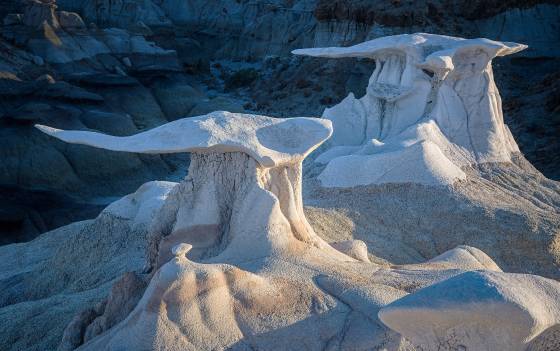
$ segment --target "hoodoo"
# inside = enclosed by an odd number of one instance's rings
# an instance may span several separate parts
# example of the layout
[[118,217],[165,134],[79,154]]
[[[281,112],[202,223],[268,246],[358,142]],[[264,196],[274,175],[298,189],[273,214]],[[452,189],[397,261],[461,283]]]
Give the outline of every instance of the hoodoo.
[[[107,218],[119,218],[128,221],[118,225],[148,228],[139,244],[146,248],[144,272],[124,273],[116,282],[104,302],[78,313],[67,326],[59,350],[119,350],[123,349],[206,350],[214,349],[321,350],[327,348],[348,350],[361,349],[412,350],[411,342],[382,324],[376,315],[383,307],[419,289],[471,270],[485,270],[499,274],[500,268],[482,252],[469,246],[461,246],[422,264],[386,267],[370,262],[365,242],[357,240],[344,241],[329,245],[316,234],[305,218],[302,202],[302,160],[332,134],[331,123],[328,119],[301,118],[279,119],[262,116],[215,112],[208,115],[179,120],[130,137],[116,137],[85,131],[64,131],[42,126],[37,128],[64,141],[95,146],[111,150],[150,153],[192,152],[188,176],[180,183],[149,183],[135,193],[109,206],[102,214]],[[496,336],[496,347],[520,344],[518,338],[513,333]],[[384,311],[381,316],[388,326],[416,341],[413,334],[391,322]],[[559,312],[551,311],[547,316],[543,328],[559,321]],[[510,317],[509,309],[496,310],[497,317],[506,320]],[[104,236],[91,241],[96,247],[112,239]],[[458,325],[457,333],[470,333],[470,325]],[[97,236],[95,228],[103,223],[94,222],[87,231]],[[106,227],[99,227],[100,233],[107,233]],[[134,229],[130,235],[144,233]]]
[[153,243],[152,265],[159,267],[169,259],[172,246],[185,242],[194,246],[190,254],[199,259],[213,257],[221,262],[239,259],[243,260],[270,255],[270,250],[284,250],[295,245],[290,240],[306,243],[325,248],[337,256],[345,256],[332,248],[316,235],[304,217],[301,193],[302,160],[332,134],[331,121],[307,118],[277,119],[263,116],[238,114],[226,112],[214,112],[204,116],[181,119],[142,133],[125,137],[116,137],[88,131],[65,131],[38,125],[39,130],[67,142],[89,145],[109,150],[144,153],[164,153],[191,152],[191,161],[187,178],[171,192],[151,231]]
[[364,96],[358,99],[351,93],[338,105],[325,110],[322,117],[333,122],[334,133],[328,144],[329,148],[317,158],[316,162],[328,165],[319,177],[325,187],[350,187],[360,185],[391,183],[416,183],[434,185],[447,185],[466,177],[463,168],[485,163],[510,162],[513,155],[520,153],[518,147],[503,120],[501,99],[493,77],[492,58],[512,54],[525,49],[526,45],[482,39],[465,39],[440,35],[417,33],[383,37],[352,46],[294,50],[294,54],[328,58],[363,57],[375,60],[376,66]]

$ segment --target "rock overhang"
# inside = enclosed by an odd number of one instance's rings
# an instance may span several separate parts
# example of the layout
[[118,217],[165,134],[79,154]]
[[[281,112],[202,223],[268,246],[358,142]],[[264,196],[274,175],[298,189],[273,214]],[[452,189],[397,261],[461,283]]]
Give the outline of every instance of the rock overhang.
[[471,39],[426,33],[416,33],[412,34],[404,34],[382,37],[371,40],[347,47],[306,48],[293,50],[292,54],[319,57],[341,58],[342,57],[359,57],[372,58],[379,52],[386,50],[392,50],[406,52],[429,53],[423,56],[427,56],[431,53],[449,49],[455,49],[469,47],[478,47],[487,51],[495,56],[503,56],[515,53],[525,49],[527,45],[510,42],[504,42],[496,41],[485,38],[475,38]]
[[414,57],[419,68],[427,68],[447,70],[453,70],[453,58],[466,50],[482,50],[488,55],[489,59],[499,56],[504,56],[516,53],[527,48],[527,45],[510,42],[501,42],[483,38],[468,39],[448,36],[424,33],[416,33],[414,34],[405,34],[382,37],[347,47],[308,48],[293,50],[292,53],[296,55],[331,58],[358,57],[374,59],[381,55],[389,53],[399,53]]
[[180,119],[150,130],[130,136],[118,137],[90,131],[72,131],[62,130],[42,125],[35,125],[38,129],[45,133],[68,143],[81,144],[114,151],[155,154],[191,152],[208,153],[243,152],[256,159],[262,167],[274,167],[301,162],[306,156],[332,135],[332,124],[329,120],[307,117],[299,117],[283,119],[251,114],[232,113],[224,111],[217,111],[205,115]]
[[[519,151],[511,133],[503,121],[501,102],[493,77],[491,61],[494,57],[507,55],[526,49],[526,45],[509,42],[500,42],[483,38],[469,39],[425,33],[416,33],[383,37],[347,47],[331,47],[294,50],[293,54],[327,58],[360,57],[375,60],[375,68],[370,77],[365,95],[358,100],[351,93],[339,104],[325,110],[322,117],[333,121],[334,134],[327,144],[331,147],[315,160],[319,163],[328,164],[319,177],[323,185],[329,187],[350,187],[356,185],[411,182],[432,185],[449,185],[467,177],[461,167],[490,162],[511,162],[511,155]],[[345,177],[346,169],[353,169],[354,175]]]

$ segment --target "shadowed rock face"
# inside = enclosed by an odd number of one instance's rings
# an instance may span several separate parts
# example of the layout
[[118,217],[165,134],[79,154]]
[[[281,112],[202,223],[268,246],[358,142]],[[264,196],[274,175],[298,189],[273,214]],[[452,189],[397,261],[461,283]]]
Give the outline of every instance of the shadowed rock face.
[[[68,147],[43,135],[22,133],[18,140],[9,134],[31,129],[38,112],[49,114],[39,123],[74,129],[94,129],[125,136],[165,122],[161,109],[169,120],[182,117],[192,111],[233,110],[241,105],[206,102],[199,92],[185,98],[190,88],[172,89],[167,85],[148,86],[136,73],[178,76],[175,54],[160,55],[138,36],[139,31],[150,37],[155,25],[168,24],[158,7],[184,27],[154,36],[165,44],[160,47],[182,50],[184,62],[213,59],[287,53],[295,47],[349,44],[397,32],[421,30],[507,39],[523,42],[527,32],[544,50],[530,50],[532,56],[556,51],[547,34],[557,18],[552,6],[538,6],[525,11],[509,11],[516,1],[474,11],[476,18],[500,12],[498,16],[470,24],[440,14],[440,3],[428,7],[428,24],[420,29],[382,27],[359,19],[371,15],[365,10],[353,11],[350,17],[316,19],[315,1],[273,2],[122,1],[118,2],[59,0],[59,8],[78,12],[89,22],[102,26],[131,27],[124,31],[89,29],[91,39],[82,36],[86,50],[111,43],[117,51],[86,54],[88,72],[82,76],[68,77],[84,63],[76,60],[64,65],[55,80],[72,79],[72,85],[51,84],[46,90],[57,101],[20,107],[15,100],[39,99],[29,91],[43,92],[34,82],[36,70],[48,70],[41,58],[24,55],[26,65],[16,74],[26,82],[10,78],[8,87],[18,87],[9,97],[9,110],[0,111],[0,118],[11,123],[0,138],[19,147],[3,149],[14,161],[4,163],[8,181],[59,186],[67,193],[76,190],[78,181],[95,193],[100,182],[108,194],[126,191],[112,181],[117,178],[160,179],[173,170],[159,160],[141,158],[133,166],[125,159]],[[333,262],[316,266],[304,261],[324,254],[309,253],[294,264],[273,264],[269,261],[239,262],[235,268],[204,264],[203,260],[226,260],[220,238],[227,238],[233,217],[222,200],[211,200],[209,208],[219,207],[220,224],[193,226],[184,231],[161,230],[158,261],[171,263],[176,280],[154,279],[149,311],[172,316],[159,319],[148,330],[158,330],[157,341],[175,334],[174,326],[181,325],[192,344],[177,344],[195,349],[221,347],[263,349],[316,348],[409,350],[412,346],[373,317],[380,307],[405,294],[466,269],[496,269],[471,248],[456,250],[429,264],[376,270],[363,263],[355,267],[328,268]],[[326,192],[319,205],[329,207],[329,215],[314,218],[313,227],[329,226],[329,239],[337,241],[359,235],[375,253],[393,263],[420,262],[460,243],[479,244],[506,268],[557,276],[558,185],[510,165],[458,186],[459,194],[411,186],[358,188],[335,194]],[[63,328],[78,311],[93,307],[108,296],[112,281],[130,269],[140,272],[145,265],[156,268],[143,251],[149,251],[146,229],[173,185],[148,183],[133,194],[111,206],[98,219],[54,231],[31,243],[1,248],[0,311],[0,349],[54,349],[61,339]],[[245,88],[257,90],[272,112],[283,115],[311,115],[346,94],[344,85],[332,89],[323,82],[335,73],[311,74],[337,66],[283,58],[272,58],[280,63],[271,72],[260,70],[261,84]],[[231,152],[230,158],[216,153],[197,158],[198,176],[190,180],[198,185],[213,184],[224,194],[243,202],[249,198],[234,184],[242,184],[259,192],[273,188],[253,174],[274,173],[243,152]],[[91,337],[82,335],[82,326],[94,330],[90,319],[105,313],[102,309],[81,315],[73,326],[78,345]],[[392,101],[408,91],[380,85],[369,90],[372,95]],[[179,236],[204,248],[173,257],[171,249]],[[243,176],[221,177],[203,167],[210,160],[220,169],[244,166]],[[362,247],[354,241],[336,248],[361,261],[366,261]],[[73,43],[74,36],[58,32],[72,57],[81,59],[84,51]],[[558,332],[552,326],[535,340],[534,347],[550,346]],[[113,326],[128,315],[136,297],[129,296],[125,308],[105,314],[120,317],[104,326]],[[42,38],[34,53],[60,55]],[[0,39],[0,67],[6,54],[17,51]],[[69,104],[84,110],[80,119],[59,106]],[[144,339],[145,330],[137,324],[139,347],[152,344]],[[135,312],[128,327],[152,317]],[[108,108],[101,96],[123,114],[96,113]],[[292,89],[284,70],[303,80]],[[426,14],[415,8],[414,23],[426,23]],[[200,316],[228,316],[214,323],[196,318]],[[522,81],[531,86],[534,63],[522,70],[532,73]],[[518,115],[520,120],[532,119],[525,107]],[[95,181],[88,177],[102,168],[105,174]],[[171,215],[164,223],[174,227],[180,221]],[[338,218],[351,223],[338,233]],[[199,296],[190,307],[179,306],[193,296]],[[80,27],[64,28],[61,11],[57,12],[60,25],[69,32]],[[409,18],[400,14],[392,19],[394,25]],[[45,157],[53,148],[64,157]],[[22,16],[10,16],[11,24],[21,23]],[[391,9],[385,8],[374,21],[390,24],[379,20]],[[533,106],[536,98],[529,95],[523,103]],[[146,174],[147,163],[161,172]],[[19,162],[21,155],[33,155],[28,163]],[[280,217],[289,218],[290,210],[280,210]],[[531,134],[524,145],[533,151]],[[204,324],[211,332],[191,329]],[[296,240],[294,247],[307,246],[304,240]],[[133,329],[119,328],[118,337]],[[12,1],[3,1],[0,10],[9,7]],[[462,201],[466,193],[477,201]],[[419,145],[426,155],[431,156],[429,148]],[[23,12],[16,4],[10,12]],[[432,19],[443,27],[430,27]],[[499,69],[508,76],[510,66]],[[174,201],[188,191],[178,191]],[[115,172],[120,166],[130,173]],[[543,157],[541,165],[554,158]],[[283,190],[274,194],[294,195]],[[48,26],[40,30],[52,35]],[[520,77],[506,77],[511,83]],[[69,171],[48,173],[48,169]],[[293,114],[287,107],[298,107]],[[187,207],[182,213],[193,214]],[[13,40],[13,33],[3,30]]]
[[437,23],[445,22],[446,17],[462,18],[472,20],[487,18],[508,10],[528,8],[543,3],[553,3],[556,1],[538,0],[517,0],[504,2],[495,0],[491,1],[472,1],[467,3],[460,1],[433,2],[427,1],[414,2],[414,4],[403,1],[379,1],[374,3],[362,0],[349,2],[340,1],[318,0],[314,12],[319,21],[345,20],[370,25],[377,23],[387,26],[399,26],[422,25],[429,21]]

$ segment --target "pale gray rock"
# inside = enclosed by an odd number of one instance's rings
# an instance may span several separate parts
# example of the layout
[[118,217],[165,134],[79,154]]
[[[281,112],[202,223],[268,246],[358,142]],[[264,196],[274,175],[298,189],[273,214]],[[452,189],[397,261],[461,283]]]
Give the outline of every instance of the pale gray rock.
[[217,111],[207,115],[181,119],[133,136],[123,137],[110,136],[88,131],[66,131],[42,125],[35,125],[38,129],[65,142],[92,146],[109,150],[153,154],[189,152],[243,152],[248,154],[265,167],[269,167],[300,162],[319,145],[332,134],[330,121],[307,118],[277,119],[265,116],[233,113]]
[[[156,329],[163,349],[178,342],[162,341],[171,335],[165,318],[153,325],[153,316],[164,308],[167,316],[183,326],[181,335],[189,335],[190,344],[181,344],[187,349],[219,347],[266,349],[299,349],[303,342],[311,349],[323,349],[325,343],[344,349],[383,348],[394,351],[413,351],[412,345],[398,334],[386,328],[375,316],[380,309],[411,292],[472,269],[486,269],[496,265],[480,251],[469,247],[460,247],[422,264],[388,267],[347,258],[341,261],[329,257],[331,251],[293,243],[283,249],[281,232],[292,227],[287,224],[272,227],[279,236],[262,236],[270,229],[265,221],[250,241],[245,237],[256,221],[247,222],[247,218],[259,219],[255,211],[263,206],[249,206],[250,216],[245,215],[240,206],[225,206],[231,197],[239,203],[259,196],[245,197],[250,183],[245,165],[258,166],[248,155],[227,152],[223,158],[212,154],[196,157],[188,179],[181,183],[149,182],[136,192],[112,204],[96,220],[80,223],[44,234],[33,242],[0,248],[1,272],[0,318],[5,344],[0,344],[5,350],[32,349],[53,349],[59,344],[66,326],[65,341],[80,340],[85,329],[93,335],[103,329],[104,315],[121,316],[131,306],[135,309],[122,321],[80,347],[86,351],[127,347],[138,348],[153,344],[152,333]],[[119,292],[111,309],[104,303],[114,282],[127,271],[139,271],[146,267],[152,267],[154,248],[149,242],[157,243],[161,254],[167,251],[167,257],[159,256],[157,260],[165,264],[152,276],[150,285],[136,305],[136,289],[117,287],[138,286],[137,279],[125,279],[135,284],[117,283],[113,290]],[[225,211],[221,220],[229,221],[229,239],[223,251],[205,238],[212,226],[195,224],[208,222],[208,212]],[[45,312],[31,314],[23,300],[40,291]],[[258,250],[269,240],[280,246],[261,258]],[[48,337],[34,338],[35,329],[48,327]],[[15,285],[15,276],[24,273],[28,286]],[[148,227],[163,229],[164,237],[145,232]],[[64,287],[64,310],[54,308],[62,302],[57,290]],[[224,197],[201,196],[213,187]],[[93,310],[99,321],[84,327],[91,316],[87,309]],[[177,236],[189,221],[193,230]],[[192,243],[176,247],[174,255],[170,249],[180,241]],[[272,187],[276,199],[286,199],[278,192]],[[221,173],[225,169],[246,171]],[[271,317],[258,319],[259,312]],[[57,276],[66,276],[65,281],[57,280]],[[21,327],[22,321],[33,328]],[[211,326],[201,331],[200,325]],[[184,316],[177,321],[173,315]],[[79,273],[90,270],[88,276]],[[75,345],[67,342],[60,345]]]
[[[46,38],[33,38],[28,41],[27,46],[31,52],[44,58],[47,62],[59,64],[64,64],[89,58],[93,59],[98,55],[106,54],[121,55],[147,55],[151,57],[155,56],[162,60],[168,59],[172,61],[165,65],[159,64],[155,66],[165,70],[166,65],[173,69],[177,66],[173,63],[173,59],[176,60],[176,53],[172,50],[165,50],[159,47],[152,42],[147,41],[143,36],[137,35],[132,35],[125,30],[116,28],[108,28],[93,34],[81,35],[77,37],[65,32],[56,33],[54,41],[52,35],[48,34]],[[46,27],[45,32],[49,32],[49,27]]]
[[501,272],[501,270],[489,256],[477,248],[466,246],[459,246],[433,258],[427,261],[428,265],[433,266],[440,264],[443,266],[454,265],[452,266],[470,267],[474,270],[482,265],[485,270]]
[[557,324],[547,329],[540,334],[530,342],[527,351],[551,351],[556,350],[560,348],[560,324]]
[[[394,263],[421,262],[463,243],[480,246],[508,270],[527,271],[554,276],[558,270],[554,257],[555,233],[557,226],[557,187],[550,181],[509,168],[488,171],[484,180],[476,178],[469,179],[467,184],[457,184],[457,191],[448,192],[413,186],[392,187],[385,186],[351,190],[339,200],[330,198],[335,194],[326,193],[324,199],[306,195],[305,201],[321,207],[310,208],[306,215],[317,234],[328,234],[329,241],[352,240],[353,236],[366,242],[374,256],[370,258],[386,267]],[[242,57],[273,53],[285,53],[296,47],[334,45],[345,45],[401,31],[385,25],[337,21],[322,21],[314,14],[316,2],[272,3],[265,6],[244,3],[222,6],[221,0],[191,7],[188,14],[176,12],[175,16],[188,17],[188,25],[180,29],[185,32],[204,30],[205,34],[215,35],[216,40],[181,38],[176,39],[196,44],[196,50],[187,51],[188,55],[210,57],[205,51],[228,58],[235,56]],[[354,282],[325,283],[330,279],[317,279],[315,284],[329,291],[338,306],[321,315],[321,319],[330,318],[343,327],[319,347],[359,349],[382,348],[392,350],[398,342],[403,350],[413,349],[405,340],[383,326],[375,317],[373,322],[357,309],[359,296],[382,296],[385,302],[369,305],[364,302],[364,310],[376,314],[371,306],[382,306],[393,299],[440,279],[457,273],[457,264],[466,267],[461,269],[490,269],[491,265],[472,249],[461,248],[443,256],[431,264],[408,266],[400,270],[360,276],[362,282],[371,279],[377,283],[382,282],[378,295],[356,287]],[[44,318],[39,307],[47,300],[40,300],[27,315],[22,305],[6,310],[8,323],[2,323],[2,335],[10,335],[17,328],[20,338],[5,338],[10,342],[2,345],[1,349],[54,349],[60,340],[61,332],[71,316],[86,308],[97,305],[99,299],[104,300],[111,286],[94,293],[94,302],[79,297],[79,303],[69,302],[73,297],[56,300],[67,304],[67,310],[57,310],[61,304],[47,305],[51,318]],[[116,107],[121,100],[128,107],[138,105],[134,115],[129,117],[121,110],[110,113],[100,106],[98,110],[86,111],[86,117],[80,118],[86,127],[115,135],[129,135],[138,131],[130,125],[137,120],[139,127],[156,126],[165,122],[158,113],[167,111],[156,95],[157,102],[162,105],[159,112],[152,103],[143,104],[149,95],[143,93],[137,98],[128,96],[124,88],[110,102]],[[35,179],[19,171],[29,165],[9,163],[2,174],[20,176],[29,184],[38,184],[43,179],[63,183],[68,194],[67,184],[59,180],[71,178],[74,171],[65,163],[45,164],[40,163],[45,154],[42,150],[50,147],[50,143],[25,135],[31,147],[29,153],[38,154],[29,163],[40,167],[34,171]],[[543,33],[553,33],[554,11],[534,13],[524,8],[517,11],[522,14],[516,17],[516,30],[541,37]],[[121,158],[102,158],[102,163],[96,167],[103,170],[105,180],[131,178],[145,171],[141,163],[133,163],[133,168]],[[292,328],[256,337],[249,343],[256,349],[287,348],[282,342],[306,327],[306,319],[302,319]],[[86,153],[86,149],[77,147],[74,156],[69,159],[69,164],[77,163],[76,172],[86,186],[90,183],[85,173],[97,170],[87,163],[98,159],[95,153]],[[101,85],[122,84],[138,85],[134,78],[108,77],[93,72],[88,81],[103,81],[92,85],[98,94]],[[108,236],[98,237],[104,231],[97,227],[88,231],[85,238],[101,244],[105,241],[129,249],[130,242]],[[119,165],[131,169],[131,173],[114,176],[104,164]],[[307,108],[304,115],[317,114],[309,100],[294,99],[298,104]],[[28,330],[49,329],[48,335],[41,340]],[[284,115],[290,115],[281,103],[272,102],[273,108]],[[23,155],[23,148],[10,148],[4,151],[8,155]],[[82,129],[82,124],[55,124],[59,128]],[[333,223],[331,232],[319,232],[318,228],[326,223]],[[209,101],[203,113],[211,112],[219,101]],[[177,116],[191,104],[186,98],[186,103],[175,109]],[[311,299],[314,311],[323,311],[317,299]],[[59,1],[59,6],[69,11],[82,11],[62,6],[62,2],[72,2],[77,6],[80,1]],[[502,36],[476,33],[468,37],[485,36],[506,39]],[[43,177],[60,165],[66,171],[52,172],[52,177]],[[107,184],[107,194],[117,190],[118,186]],[[355,292],[355,298],[346,298],[345,291]],[[338,322],[334,314],[344,315],[346,320]],[[175,3],[177,9],[181,6],[190,6],[189,2]],[[324,95],[334,96],[325,85]],[[342,307],[343,303],[352,307],[352,313]],[[303,336],[293,343],[302,346]],[[233,104],[240,105],[234,98],[226,98]],[[552,21],[540,21],[548,14]],[[509,40],[525,42],[517,36]],[[410,270],[416,270],[414,278],[410,278]],[[248,343],[240,342],[237,347],[246,347]],[[254,272],[248,263],[244,270]],[[399,288],[388,289],[387,282]],[[0,138],[7,140],[12,137],[3,134]],[[395,12],[391,7],[382,13]],[[99,28],[107,25],[99,20]],[[321,332],[337,329],[322,328]],[[150,118],[155,116],[155,120],[150,126]],[[432,195],[439,201],[429,201]],[[245,295],[232,293],[235,298]],[[342,277],[346,272],[333,274]],[[149,2],[135,2],[140,6]],[[149,112],[141,113],[149,105]],[[141,61],[133,56],[135,64]],[[228,14],[220,12],[225,7]],[[128,95],[138,95],[136,90]],[[68,67],[74,68],[74,60]],[[556,46],[545,44],[549,49]],[[320,211],[324,216],[315,216]],[[555,336],[551,327],[550,336]],[[17,327],[10,329],[13,322]],[[535,26],[524,25],[530,22]],[[281,27],[287,30],[276,31]],[[50,124],[50,120],[41,123]]]
[[75,349],[83,343],[83,335],[86,327],[90,325],[96,316],[96,312],[92,309],[86,309],[74,317],[65,329],[62,338],[61,342],[56,351],[71,351]]
[[[519,149],[503,119],[500,95],[494,82],[491,61],[495,57],[509,55],[525,49],[527,45],[497,42],[486,39],[466,39],[422,33],[384,37],[347,47],[316,48],[293,50],[294,54],[329,58],[352,57],[366,57],[376,61],[376,69],[371,75],[365,96],[357,100],[352,93],[339,104],[325,110],[322,117],[333,121],[333,137],[329,142],[330,147],[315,160],[327,166],[318,178],[326,187],[348,187],[372,184],[416,182],[431,185],[450,185],[467,177],[461,168],[474,166],[484,163],[511,162],[512,154],[519,153]],[[351,174],[344,170],[353,169]]]
[[359,261],[366,262],[370,262],[368,256],[367,245],[363,241],[359,240],[346,240],[348,241],[343,241],[331,243],[331,246],[341,252],[349,256],[354,258]]
[[92,339],[101,334],[124,319],[132,310],[139,301],[146,286],[146,282],[134,272],[126,272],[113,286],[107,300],[103,302],[103,307],[99,312],[97,317],[87,320],[87,329],[81,330],[83,341],[75,347]]
[[321,236],[328,237],[343,235],[345,239],[357,239],[365,242],[374,262],[378,260],[395,264],[401,264],[425,261],[459,245],[468,245],[489,253],[494,261],[506,271],[532,273],[556,279],[560,278],[558,249],[560,221],[558,209],[560,205],[560,186],[557,182],[547,179],[531,167],[526,160],[518,158],[509,166],[501,164],[488,165],[476,173],[469,173],[467,180],[456,185],[450,189],[412,184],[390,184],[374,186],[363,186],[347,189],[330,189],[322,187],[313,174],[313,170],[308,168],[304,190],[307,217],[315,228],[321,228]]
[[420,290],[393,302],[379,311],[381,321],[413,342],[418,350],[503,350],[524,351],[532,339],[549,328],[558,324],[560,320],[560,282],[536,276],[486,271],[476,271],[462,274]]
[[[0,350],[54,350],[61,342],[65,328],[76,316],[89,309],[95,310],[94,318],[101,315],[105,309],[103,302],[107,299],[113,285],[127,272],[141,272],[146,260],[146,227],[140,223],[146,223],[154,214],[159,209],[168,193],[175,184],[167,182],[151,182],[144,185],[138,192],[120,200],[104,211],[94,220],[78,222],[47,233],[28,243],[0,246],[0,292]],[[67,333],[68,345],[73,345],[76,340],[83,342],[82,336],[71,331],[85,331],[85,318],[77,317]],[[127,304],[115,303],[112,308],[116,311]],[[81,317],[88,317],[88,312]]]
[[[347,349],[388,347],[392,350],[411,350],[409,342],[384,327],[374,317],[382,307],[416,289],[448,278],[469,269],[500,269],[485,254],[473,248],[461,247],[421,265],[407,265],[385,269],[369,262],[364,242],[344,242],[331,246],[317,235],[307,221],[303,212],[301,163],[304,157],[330,135],[330,126],[319,119],[312,120],[299,118],[273,121],[262,116],[215,113],[178,124],[174,122],[136,136],[137,142],[96,134],[71,131],[59,131],[41,127],[44,131],[65,141],[138,152],[176,152],[186,150],[193,152],[187,179],[171,188],[159,210],[140,211],[136,206],[130,211],[141,218],[150,218],[146,270],[151,273],[151,280],[142,297],[127,317],[110,329],[80,346],[80,350],[115,350],[123,347],[136,349],[180,347],[191,350],[216,348],[291,349],[300,341],[312,349],[322,350],[326,341],[334,347]],[[315,129],[285,128],[284,120],[301,125],[316,123]],[[127,205],[117,203],[106,209],[107,213],[130,218],[119,214]],[[105,330],[94,322],[87,330]],[[186,135],[189,140],[173,139],[173,134]],[[139,204],[145,200],[122,199]],[[157,213],[152,218],[147,213]]]

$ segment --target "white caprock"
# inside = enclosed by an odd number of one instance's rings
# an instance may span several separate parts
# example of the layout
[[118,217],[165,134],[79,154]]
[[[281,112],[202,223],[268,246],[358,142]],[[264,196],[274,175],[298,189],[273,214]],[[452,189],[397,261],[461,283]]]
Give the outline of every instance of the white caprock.
[[494,57],[512,54],[525,49],[526,45],[482,39],[468,39],[421,33],[383,37],[348,47],[315,48],[294,50],[294,54],[329,58],[352,57],[365,57],[375,60],[377,66],[370,79],[365,96],[358,99],[351,93],[339,104],[325,110],[322,117],[333,122],[334,134],[327,144],[331,147],[315,160],[327,166],[319,177],[323,185],[329,187],[351,187],[361,185],[389,183],[417,183],[433,185],[447,185],[467,177],[461,168],[482,163],[510,162],[512,154],[518,153],[519,149],[503,119],[501,99],[493,77],[491,61]]

